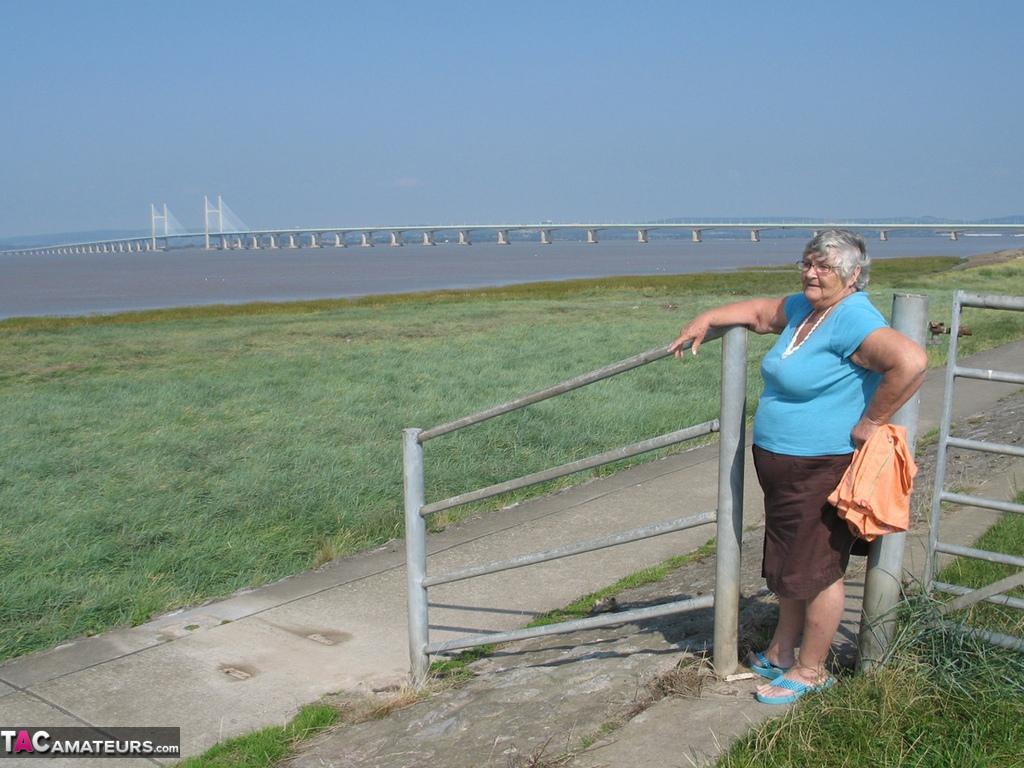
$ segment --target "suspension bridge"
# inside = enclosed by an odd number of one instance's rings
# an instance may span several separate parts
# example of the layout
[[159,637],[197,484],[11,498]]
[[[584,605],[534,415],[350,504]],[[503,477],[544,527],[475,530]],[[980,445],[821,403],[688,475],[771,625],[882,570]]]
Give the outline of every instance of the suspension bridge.
[[589,244],[597,244],[601,232],[634,232],[637,243],[648,243],[651,231],[688,232],[693,242],[702,242],[705,233],[748,233],[750,241],[759,242],[763,232],[787,230],[812,232],[836,228],[854,230],[886,241],[893,231],[942,236],[954,241],[965,235],[1010,235],[1024,238],[1024,224],[944,222],[915,223],[864,221],[707,221],[703,220],[663,222],[542,222],[363,226],[330,226],[259,229],[249,228],[218,195],[214,206],[208,196],[203,200],[204,223],[202,232],[185,230],[165,205],[150,205],[150,234],[82,242],[61,243],[4,250],[0,252],[26,254],[66,254],[159,251],[200,242],[208,250],[232,250],[368,247],[379,245],[398,247],[410,242],[432,247],[441,241],[467,246],[485,238],[500,245],[509,245],[514,237],[529,237],[541,245],[550,245],[556,233],[573,233]]

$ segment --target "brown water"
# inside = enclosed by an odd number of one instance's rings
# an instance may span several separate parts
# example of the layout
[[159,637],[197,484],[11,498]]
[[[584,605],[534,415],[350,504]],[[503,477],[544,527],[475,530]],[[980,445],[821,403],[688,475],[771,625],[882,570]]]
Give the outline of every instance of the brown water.
[[[0,317],[110,313],[123,310],[258,301],[279,301],[409,292],[618,275],[650,275],[689,273],[796,262],[804,241],[796,238],[780,238],[754,243],[743,240],[706,240],[702,244],[680,239],[653,240],[646,244],[623,240],[608,240],[593,245],[567,241],[544,245],[519,241],[505,247],[483,242],[466,247],[447,243],[429,247],[419,245],[304,249],[208,251],[194,248],[152,253],[87,254],[42,256],[0,255]],[[1021,245],[1019,237],[965,238],[955,242],[937,236],[868,242],[875,258],[929,255],[968,255]]]

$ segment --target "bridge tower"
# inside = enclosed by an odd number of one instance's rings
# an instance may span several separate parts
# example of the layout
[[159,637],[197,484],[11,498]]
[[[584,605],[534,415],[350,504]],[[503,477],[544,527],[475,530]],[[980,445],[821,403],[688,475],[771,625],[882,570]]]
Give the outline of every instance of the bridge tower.
[[167,206],[165,202],[162,207],[162,214],[158,214],[155,205],[151,203],[151,250],[156,251],[157,247],[156,239],[158,235],[157,230],[157,221],[162,219],[162,236],[167,237],[169,233],[169,219]]
[[204,226],[205,250],[211,250],[210,239],[210,213],[217,214],[217,234],[223,233],[224,229],[223,208],[223,203],[220,195],[217,196],[217,207],[215,208],[210,206],[208,197],[204,195]]

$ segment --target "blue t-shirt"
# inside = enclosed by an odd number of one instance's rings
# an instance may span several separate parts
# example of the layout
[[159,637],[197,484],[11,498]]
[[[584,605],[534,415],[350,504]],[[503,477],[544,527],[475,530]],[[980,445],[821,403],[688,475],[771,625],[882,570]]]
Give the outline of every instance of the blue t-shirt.
[[786,297],[784,307],[787,323],[777,342],[763,359],[761,368],[765,386],[754,418],[753,443],[766,450],[786,455],[813,456],[848,454],[855,450],[849,433],[865,411],[881,380],[881,375],[856,365],[849,359],[868,335],[887,324],[864,293],[857,292],[842,300],[798,349],[784,359],[783,354],[801,323],[812,311],[812,306],[802,293]]

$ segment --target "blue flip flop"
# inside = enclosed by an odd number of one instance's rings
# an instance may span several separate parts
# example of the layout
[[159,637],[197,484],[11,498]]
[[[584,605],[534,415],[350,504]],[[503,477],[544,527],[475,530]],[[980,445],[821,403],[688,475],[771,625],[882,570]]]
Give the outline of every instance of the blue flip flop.
[[792,691],[790,695],[776,696],[767,696],[757,693],[756,698],[759,702],[767,704],[791,704],[806,694],[827,689],[835,684],[835,678],[830,676],[820,683],[813,685],[791,680],[780,676],[771,682],[772,686]]
[[791,667],[781,667],[771,662],[767,657],[764,652],[758,651],[750,653],[755,660],[755,663],[748,663],[749,668],[755,673],[760,676],[770,680],[774,680],[789,670]]

